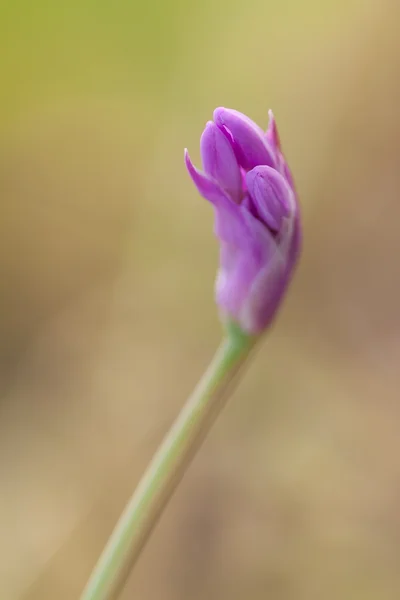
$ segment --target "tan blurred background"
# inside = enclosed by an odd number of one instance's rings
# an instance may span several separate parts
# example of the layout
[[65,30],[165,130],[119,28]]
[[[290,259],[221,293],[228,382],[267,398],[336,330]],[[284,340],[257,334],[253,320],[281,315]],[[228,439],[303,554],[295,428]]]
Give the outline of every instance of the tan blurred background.
[[89,572],[145,465],[220,341],[220,327],[212,298],[217,257],[210,208],[197,195],[182,165],[184,145],[198,161],[198,137],[216,105],[238,108],[266,127],[268,107],[273,107],[302,201],[305,231],[304,257],[281,315],[176,494],[131,579],[122,598],[158,599],[388,600],[400,598],[400,371],[400,45],[398,38],[400,11],[398,0],[286,0],[210,1],[73,0],[60,2],[3,0],[0,4],[0,289],[0,597],[9,600],[77,600]]

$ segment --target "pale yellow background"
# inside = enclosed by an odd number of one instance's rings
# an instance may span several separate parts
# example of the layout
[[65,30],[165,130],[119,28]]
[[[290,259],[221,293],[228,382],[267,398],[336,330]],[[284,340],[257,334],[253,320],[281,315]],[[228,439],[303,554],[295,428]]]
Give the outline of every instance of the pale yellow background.
[[0,394],[0,598],[6,600],[77,600],[91,568],[146,463],[219,343],[220,328],[212,296],[218,249],[212,233],[212,210],[196,193],[182,165],[184,145],[198,162],[198,138],[215,105],[224,105],[242,110],[266,128],[268,108],[273,107],[301,198],[304,217],[304,255],[280,317],[175,496],[131,578],[123,598],[146,600],[397,600],[400,596],[400,224],[400,10],[398,0],[269,0],[184,2],[180,0],[0,1]]

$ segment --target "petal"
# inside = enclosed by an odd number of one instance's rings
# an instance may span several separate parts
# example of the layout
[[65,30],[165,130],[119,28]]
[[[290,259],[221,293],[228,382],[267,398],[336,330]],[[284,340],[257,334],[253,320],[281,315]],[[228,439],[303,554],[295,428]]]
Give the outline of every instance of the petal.
[[275,162],[273,150],[271,149],[263,131],[250,119],[238,111],[221,107],[214,110],[214,121],[221,130],[228,129],[233,138],[235,146],[234,147],[239,164],[245,169],[249,170],[259,165],[268,165],[273,166]]
[[269,122],[268,127],[266,133],[266,137],[272,148],[279,150],[281,149],[280,139],[276,123],[272,110],[268,111],[269,118]]
[[216,299],[223,312],[229,316],[241,325],[241,314],[245,311],[249,301],[249,295],[260,274],[270,263],[277,251],[277,244],[271,233],[256,219],[245,210],[243,216],[251,234],[251,239],[242,249],[225,243],[221,244],[220,265],[216,282]]
[[287,287],[291,272],[288,268],[284,259],[277,250],[275,255],[264,269],[260,270],[257,277],[254,280],[240,314],[239,321],[242,328],[247,332],[253,334],[261,333],[271,322],[281,304],[281,301]]
[[298,212],[294,212],[289,218],[284,220],[284,226],[278,236],[270,238],[275,242],[269,248],[266,254],[267,260],[263,260],[263,266],[254,278],[243,303],[237,320],[244,331],[253,334],[258,334],[271,324],[281,304],[299,258],[301,250],[301,226]]
[[207,175],[198,170],[193,164],[190,159],[187,149],[185,149],[185,163],[189,173],[197,189],[202,196],[214,205],[216,212],[216,225],[215,230],[216,234],[221,240],[239,247],[248,244],[249,235],[248,228],[242,216],[239,205],[235,204],[217,182]]
[[253,257],[251,253],[249,254],[227,244],[222,244],[220,254],[220,264],[215,285],[216,301],[224,313],[234,320],[238,322],[247,296],[260,269],[258,262]]
[[288,184],[282,175],[270,167],[266,166],[258,166],[246,174],[246,182],[249,193],[254,204],[259,218],[270,228],[275,231],[279,231],[282,223],[282,219],[289,216],[291,211],[291,197],[293,194]]
[[185,165],[197,189],[202,196],[216,206],[221,203],[225,202],[229,199],[218,183],[212,178],[198,170],[193,164],[191,160],[187,149],[185,149],[184,154]]
[[269,121],[268,128],[266,132],[266,138],[270,144],[275,150],[276,156],[276,167],[280,173],[284,176],[293,190],[294,190],[294,182],[289,168],[287,164],[284,156],[282,152],[280,139],[277,127],[275,118],[271,110],[269,110]]
[[258,212],[255,205],[253,201],[248,193],[246,193],[241,203],[242,208],[246,209],[248,212],[252,214],[252,216],[258,219]]
[[298,212],[293,218],[289,219],[291,223],[285,239],[277,244],[276,251],[266,266],[254,281],[240,315],[240,324],[244,330],[254,334],[261,332],[269,325],[274,318],[281,304],[297,264],[301,250],[301,226]]
[[284,158],[282,156],[283,165],[282,170],[283,174],[294,192],[295,192],[295,186],[292,174],[291,173],[290,169]]
[[200,144],[201,154],[204,171],[215,180],[219,183],[222,188],[228,192],[231,197],[235,202],[239,202],[242,194],[241,177],[241,171],[231,144],[225,134],[212,122],[208,122],[201,137]]

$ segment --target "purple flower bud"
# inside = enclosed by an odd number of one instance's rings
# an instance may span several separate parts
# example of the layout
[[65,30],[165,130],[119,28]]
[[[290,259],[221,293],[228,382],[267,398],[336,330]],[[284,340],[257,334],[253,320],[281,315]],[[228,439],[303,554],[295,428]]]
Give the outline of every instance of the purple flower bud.
[[281,150],[276,124],[271,111],[269,126],[266,134],[245,115],[231,109],[219,108],[214,111],[214,123],[208,122],[201,138],[201,151],[204,173],[195,168],[185,150],[185,160],[188,171],[200,194],[214,205],[216,218],[215,232],[220,242],[220,266],[216,283],[216,298],[224,316],[238,324],[242,330],[250,334],[259,334],[270,324],[280,304],[286,290],[299,256],[301,244],[301,230],[297,197],[290,172]]

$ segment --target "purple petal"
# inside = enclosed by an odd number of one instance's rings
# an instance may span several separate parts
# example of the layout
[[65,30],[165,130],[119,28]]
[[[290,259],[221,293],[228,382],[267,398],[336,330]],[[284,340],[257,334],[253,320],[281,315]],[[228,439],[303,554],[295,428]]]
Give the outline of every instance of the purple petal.
[[270,167],[266,166],[258,166],[246,174],[246,182],[249,193],[254,203],[259,218],[270,228],[275,231],[279,231],[283,218],[289,216],[292,206],[291,201],[292,191],[282,175]]
[[245,249],[240,249],[228,244],[222,244],[220,254],[220,265],[216,282],[216,299],[223,312],[230,316],[234,320],[240,323],[240,316],[244,309],[248,298],[249,292],[263,267],[263,263],[260,257],[249,248]]
[[216,222],[215,231],[220,240],[233,245],[240,247],[249,243],[249,235],[248,228],[245,221],[242,216],[239,205],[235,204],[217,182],[207,175],[198,170],[193,164],[190,159],[187,149],[185,149],[185,163],[189,173],[197,189],[202,196],[214,205],[216,212]]
[[268,114],[269,116],[269,121],[268,128],[266,133],[266,137],[271,146],[276,150],[280,150],[281,148],[280,140],[276,123],[272,110],[269,110]]
[[294,193],[296,193],[294,181],[289,167],[284,158],[282,157],[283,164],[282,171],[284,176],[288,182]]
[[280,254],[277,247],[275,254],[271,259],[258,274],[248,292],[248,294],[240,315],[240,323],[243,329],[249,333],[256,334],[264,330],[267,325],[269,325],[278,309],[290,278],[291,272],[288,268],[284,258]]
[[185,165],[197,189],[202,196],[216,206],[229,200],[228,196],[220,186],[214,179],[198,170],[193,164],[191,160],[187,149],[185,149],[184,154]]
[[257,333],[262,331],[269,325],[276,315],[291,279],[301,251],[301,226],[298,211],[294,216],[289,228],[286,239],[282,239],[277,246],[274,254],[259,273],[248,293],[248,297],[240,315],[240,322],[243,329],[251,333]]
[[276,122],[275,118],[271,110],[269,110],[269,122],[268,127],[266,133],[266,138],[270,144],[275,150],[276,156],[276,166],[278,170],[286,179],[293,190],[294,190],[294,184],[292,175],[284,157],[282,152],[280,140]]
[[248,292],[260,269],[258,262],[253,259],[252,255],[226,244],[222,244],[220,252],[220,266],[218,272],[215,286],[216,300],[222,311],[225,314],[237,322],[239,322],[241,312],[246,300]]
[[219,183],[222,188],[227,191],[233,200],[238,203],[241,199],[242,191],[241,181],[242,181],[240,168],[231,144],[224,133],[212,122],[208,122],[201,137],[200,144],[201,154],[204,171],[215,180]]
[[270,147],[263,131],[250,119],[238,111],[221,107],[214,110],[214,121],[221,130],[228,129],[232,136],[235,145],[234,147],[239,164],[245,169],[249,170],[259,165],[265,165],[274,166],[275,161],[273,151]]
[[241,207],[249,212],[254,217],[258,219],[259,218],[257,209],[253,201],[248,193],[246,193],[241,203]]
[[276,252],[277,245],[275,239],[262,223],[241,207],[244,221],[247,225],[250,235],[245,245],[240,248],[225,243],[221,244],[220,265],[216,282],[216,299],[223,312],[241,324],[241,314],[246,310],[249,294],[260,274],[270,262]]

